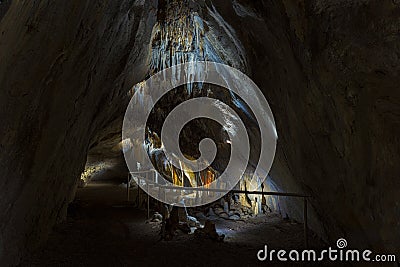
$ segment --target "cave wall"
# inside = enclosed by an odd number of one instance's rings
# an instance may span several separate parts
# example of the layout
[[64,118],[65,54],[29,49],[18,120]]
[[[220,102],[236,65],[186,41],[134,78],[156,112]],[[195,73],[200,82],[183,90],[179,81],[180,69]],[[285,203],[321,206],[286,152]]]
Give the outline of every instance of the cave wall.
[[4,0],[6,1],[2,0],[4,1],[0,1],[0,22],[1,20],[8,10],[8,9],[11,4],[11,0]]
[[[302,192],[312,195],[310,220],[312,229],[330,242],[340,237],[346,237],[352,245],[399,253],[399,202],[396,191],[399,187],[399,132],[400,98],[397,84],[399,80],[399,6],[397,1],[318,1],[287,0],[279,1],[203,1],[203,6],[214,7],[235,31],[245,49],[250,75],[264,92],[274,113],[279,135],[276,159],[270,177],[281,191]],[[99,131],[109,134],[118,132],[118,121],[127,104],[126,94],[133,84],[144,79],[148,69],[147,60],[151,31],[156,19],[156,1],[47,1],[13,1],[0,23],[0,113],[2,124],[0,128],[1,168],[0,193],[0,263],[7,264],[15,263],[42,242],[55,223],[65,217],[65,212],[85,164],[88,149],[101,139]],[[286,214],[301,221],[302,202],[281,198]]]
[[[274,113],[279,137],[275,161],[270,176],[282,191],[299,191],[311,195],[311,228],[330,243],[341,237],[345,237],[351,245],[399,254],[400,240],[399,229],[400,203],[397,191],[400,187],[399,175],[400,94],[398,83],[400,79],[400,7],[397,1],[321,1],[283,0],[285,1],[236,2],[236,6],[219,3],[218,7],[229,24],[234,26],[245,46],[251,67],[251,76],[264,92]],[[289,216],[301,220],[302,203],[293,199],[281,199]]]
[[87,152],[91,140],[97,130],[104,128],[123,112],[128,102],[126,94],[132,84],[144,79],[143,65],[146,57],[146,38],[150,37],[148,30],[154,22],[153,1],[80,1],[13,1],[0,23],[0,114],[1,118],[0,137],[0,162],[1,168],[0,193],[0,266],[18,263],[21,258],[38,246],[44,240],[54,224],[65,217],[66,209],[85,164]]

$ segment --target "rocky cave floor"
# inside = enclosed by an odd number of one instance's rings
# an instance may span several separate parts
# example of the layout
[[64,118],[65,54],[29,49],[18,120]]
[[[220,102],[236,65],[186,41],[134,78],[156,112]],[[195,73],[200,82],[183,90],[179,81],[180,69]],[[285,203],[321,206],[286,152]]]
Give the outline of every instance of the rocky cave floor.
[[[217,218],[213,218],[218,234],[225,234],[224,242],[217,242],[200,236],[184,234],[178,230],[176,236],[170,241],[160,241],[160,233],[161,223],[146,221],[146,211],[135,208],[132,203],[126,202],[126,189],[114,182],[93,182],[84,188],[78,189],[75,202],[75,207],[71,209],[65,222],[55,227],[46,244],[20,266],[207,266],[292,266],[288,263],[281,263],[259,262],[255,254],[267,244],[270,249],[304,249],[303,225],[290,220],[284,220],[276,214],[261,215],[241,221],[234,221]],[[309,240],[311,248],[321,249],[327,246],[310,232]],[[320,263],[314,266],[321,266]]]

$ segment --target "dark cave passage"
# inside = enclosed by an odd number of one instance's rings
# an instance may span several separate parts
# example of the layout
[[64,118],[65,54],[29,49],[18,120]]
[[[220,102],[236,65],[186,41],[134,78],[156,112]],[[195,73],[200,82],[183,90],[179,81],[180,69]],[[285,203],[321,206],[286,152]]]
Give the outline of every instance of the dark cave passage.
[[[213,221],[216,226],[217,233],[226,235],[223,242],[217,242],[207,237],[194,234],[188,234],[178,230],[172,240],[168,241],[160,240],[161,221],[147,220],[146,209],[138,209],[133,201],[127,202],[126,195],[126,188],[116,180],[106,178],[90,182],[86,187],[78,189],[75,200],[70,205],[66,221],[56,227],[45,245],[31,257],[21,264],[21,266],[172,266],[203,266],[205,261],[209,265],[228,265],[261,266],[256,257],[255,252],[263,248],[266,243],[274,248],[299,249],[304,249],[304,237],[302,224],[289,219],[285,220],[275,213],[269,213],[238,221],[228,220],[221,218],[216,215],[211,216],[206,213],[199,217],[200,209],[188,210],[190,214],[199,218],[200,223],[204,224],[206,219]],[[321,249],[326,245],[317,236],[310,233],[310,248]],[[135,199],[137,194],[137,187],[131,189],[131,199]]]
[[[400,3],[394,0],[279,0],[275,1],[257,0],[118,0],[112,1],[6,0],[0,3],[0,266],[147,266],[262,265],[255,255],[265,245],[275,249],[304,249],[304,231],[308,232],[309,247],[319,250],[345,239],[349,247],[400,257],[400,201],[398,191],[400,187],[400,95],[398,85],[400,78]],[[233,155],[243,159],[249,156],[244,166],[237,160],[239,180],[218,198],[199,206],[171,209],[145,194],[137,186],[138,176],[127,162],[127,154],[148,157],[152,167],[143,170],[159,173],[153,179],[163,179],[158,188],[171,184],[180,188],[169,189],[177,207],[183,206],[188,198],[217,192],[208,189],[218,183],[229,183],[220,180]],[[183,157],[167,155],[162,134],[164,124],[174,107],[197,98],[214,100],[212,108],[190,106],[185,114],[174,117],[177,122],[189,112],[221,113],[221,121],[212,121],[204,115],[186,124],[179,133],[178,146]],[[169,79],[160,79],[152,85],[173,84],[182,77],[188,82],[177,86],[157,102],[148,91],[148,80],[173,67]],[[217,84],[194,79],[208,72],[203,69],[176,69],[184,63],[203,67],[215,64],[225,85],[245,85],[237,92]],[[128,111],[145,110],[152,107],[143,128],[135,125],[127,135],[124,128]],[[305,230],[303,198],[272,195],[262,196],[258,191],[288,193],[307,197],[307,226]],[[202,140],[209,140],[217,151],[213,160],[202,158]],[[272,167],[260,159],[264,151],[263,141],[272,136],[268,152],[274,151]],[[237,71],[226,80],[226,70],[216,64],[223,64]],[[188,189],[198,187],[209,190],[197,195]],[[193,161],[208,167],[196,170]],[[239,138],[242,127],[247,133],[247,138]],[[261,121],[270,126],[266,136]],[[239,143],[241,149],[232,154],[234,145]],[[145,132],[136,139],[128,135]],[[188,191],[187,198],[175,193]],[[397,259],[387,266],[398,266]],[[134,164],[140,172],[144,165]],[[146,179],[143,189],[150,184]]]

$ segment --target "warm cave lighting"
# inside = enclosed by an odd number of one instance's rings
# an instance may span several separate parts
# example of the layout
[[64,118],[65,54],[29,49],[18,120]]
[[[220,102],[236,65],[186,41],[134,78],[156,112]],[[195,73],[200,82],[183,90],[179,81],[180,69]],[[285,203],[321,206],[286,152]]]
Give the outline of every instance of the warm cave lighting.
[[106,171],[108,169],[114,166],[114,163],[106,161],[102,161],[98,162],[92,163],[87,163],[84,170],[81,175],[80,180],[79,186],[82,187],[88,184],[95,176],[100,175]]
[[68,1],[0,0],[0,267],[63,266],[161,267],[200,266],[347,266],[400,267],[400,0],[140,0]]

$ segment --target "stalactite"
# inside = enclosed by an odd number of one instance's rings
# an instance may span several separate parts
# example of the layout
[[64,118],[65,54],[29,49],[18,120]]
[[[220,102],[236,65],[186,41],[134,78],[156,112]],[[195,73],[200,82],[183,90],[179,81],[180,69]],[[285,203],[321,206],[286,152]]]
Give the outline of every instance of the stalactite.
[[[153,26],[149,59],[149,73],[150,75],[177,64],[196,61],[211,61],[221,63],[225,63],[219,52],[221,47],[216,38],[210,39],[206,32],[209,31],[208,22],[204,21],[198,13],[190,8],[190,4],[193,0],[167,0],[160,3],[157,23]],[[170,163],[168,163],[167,172],[173,183],[182,186],[186,178],[192,186],[197,186],[196,175],[184,166],[181,166],[183,171],[179,171]],[[204,89],[202,83],[193,83],[194,71],[200,70],[187,70],[185,74],[188,82],[184,87],[188,96],[192,96],[201,92]],[[197,173],[202,184],[206,185],[215,180],[218,176],[215,170],[210,167],[205,173]],[[233,38],[232,29],[223,21],[216,22],[225,29],[231,38]],[[150,153],[156,153],[160,147],[152,145],[148,147]],[[209,10],[216,19],[221,20],[219,14],[214,10]],[[178,79],[181,73],[174,73],[172,79]],[[232,103],[236,104],[235,100],[235,96],[231,93]],[[143,105],[144,101],[141,95],[139,104]],[[140,90],[139,84],[133,91]],[[210,94],[209,87],[204,88],[208,88],[206,94]],[[229,81],[225,82],[229,87]],[[167,158],[163,159],[168,162]]]
[[[163,16],[153,28],[150,57],[149,61],[151,73],[157,72],[177,64],[195,61],[204,61],[209,60],[217,62],[223,62],[213,48],[211,43],[207,38],[205,34],[205,24],[197,12],[190,10],[188,0],[184,1],[170,0],[165,6],[166,10],[163,10]],[[189,83],[186,88],[189,95],[193,93],[194,86]]]

